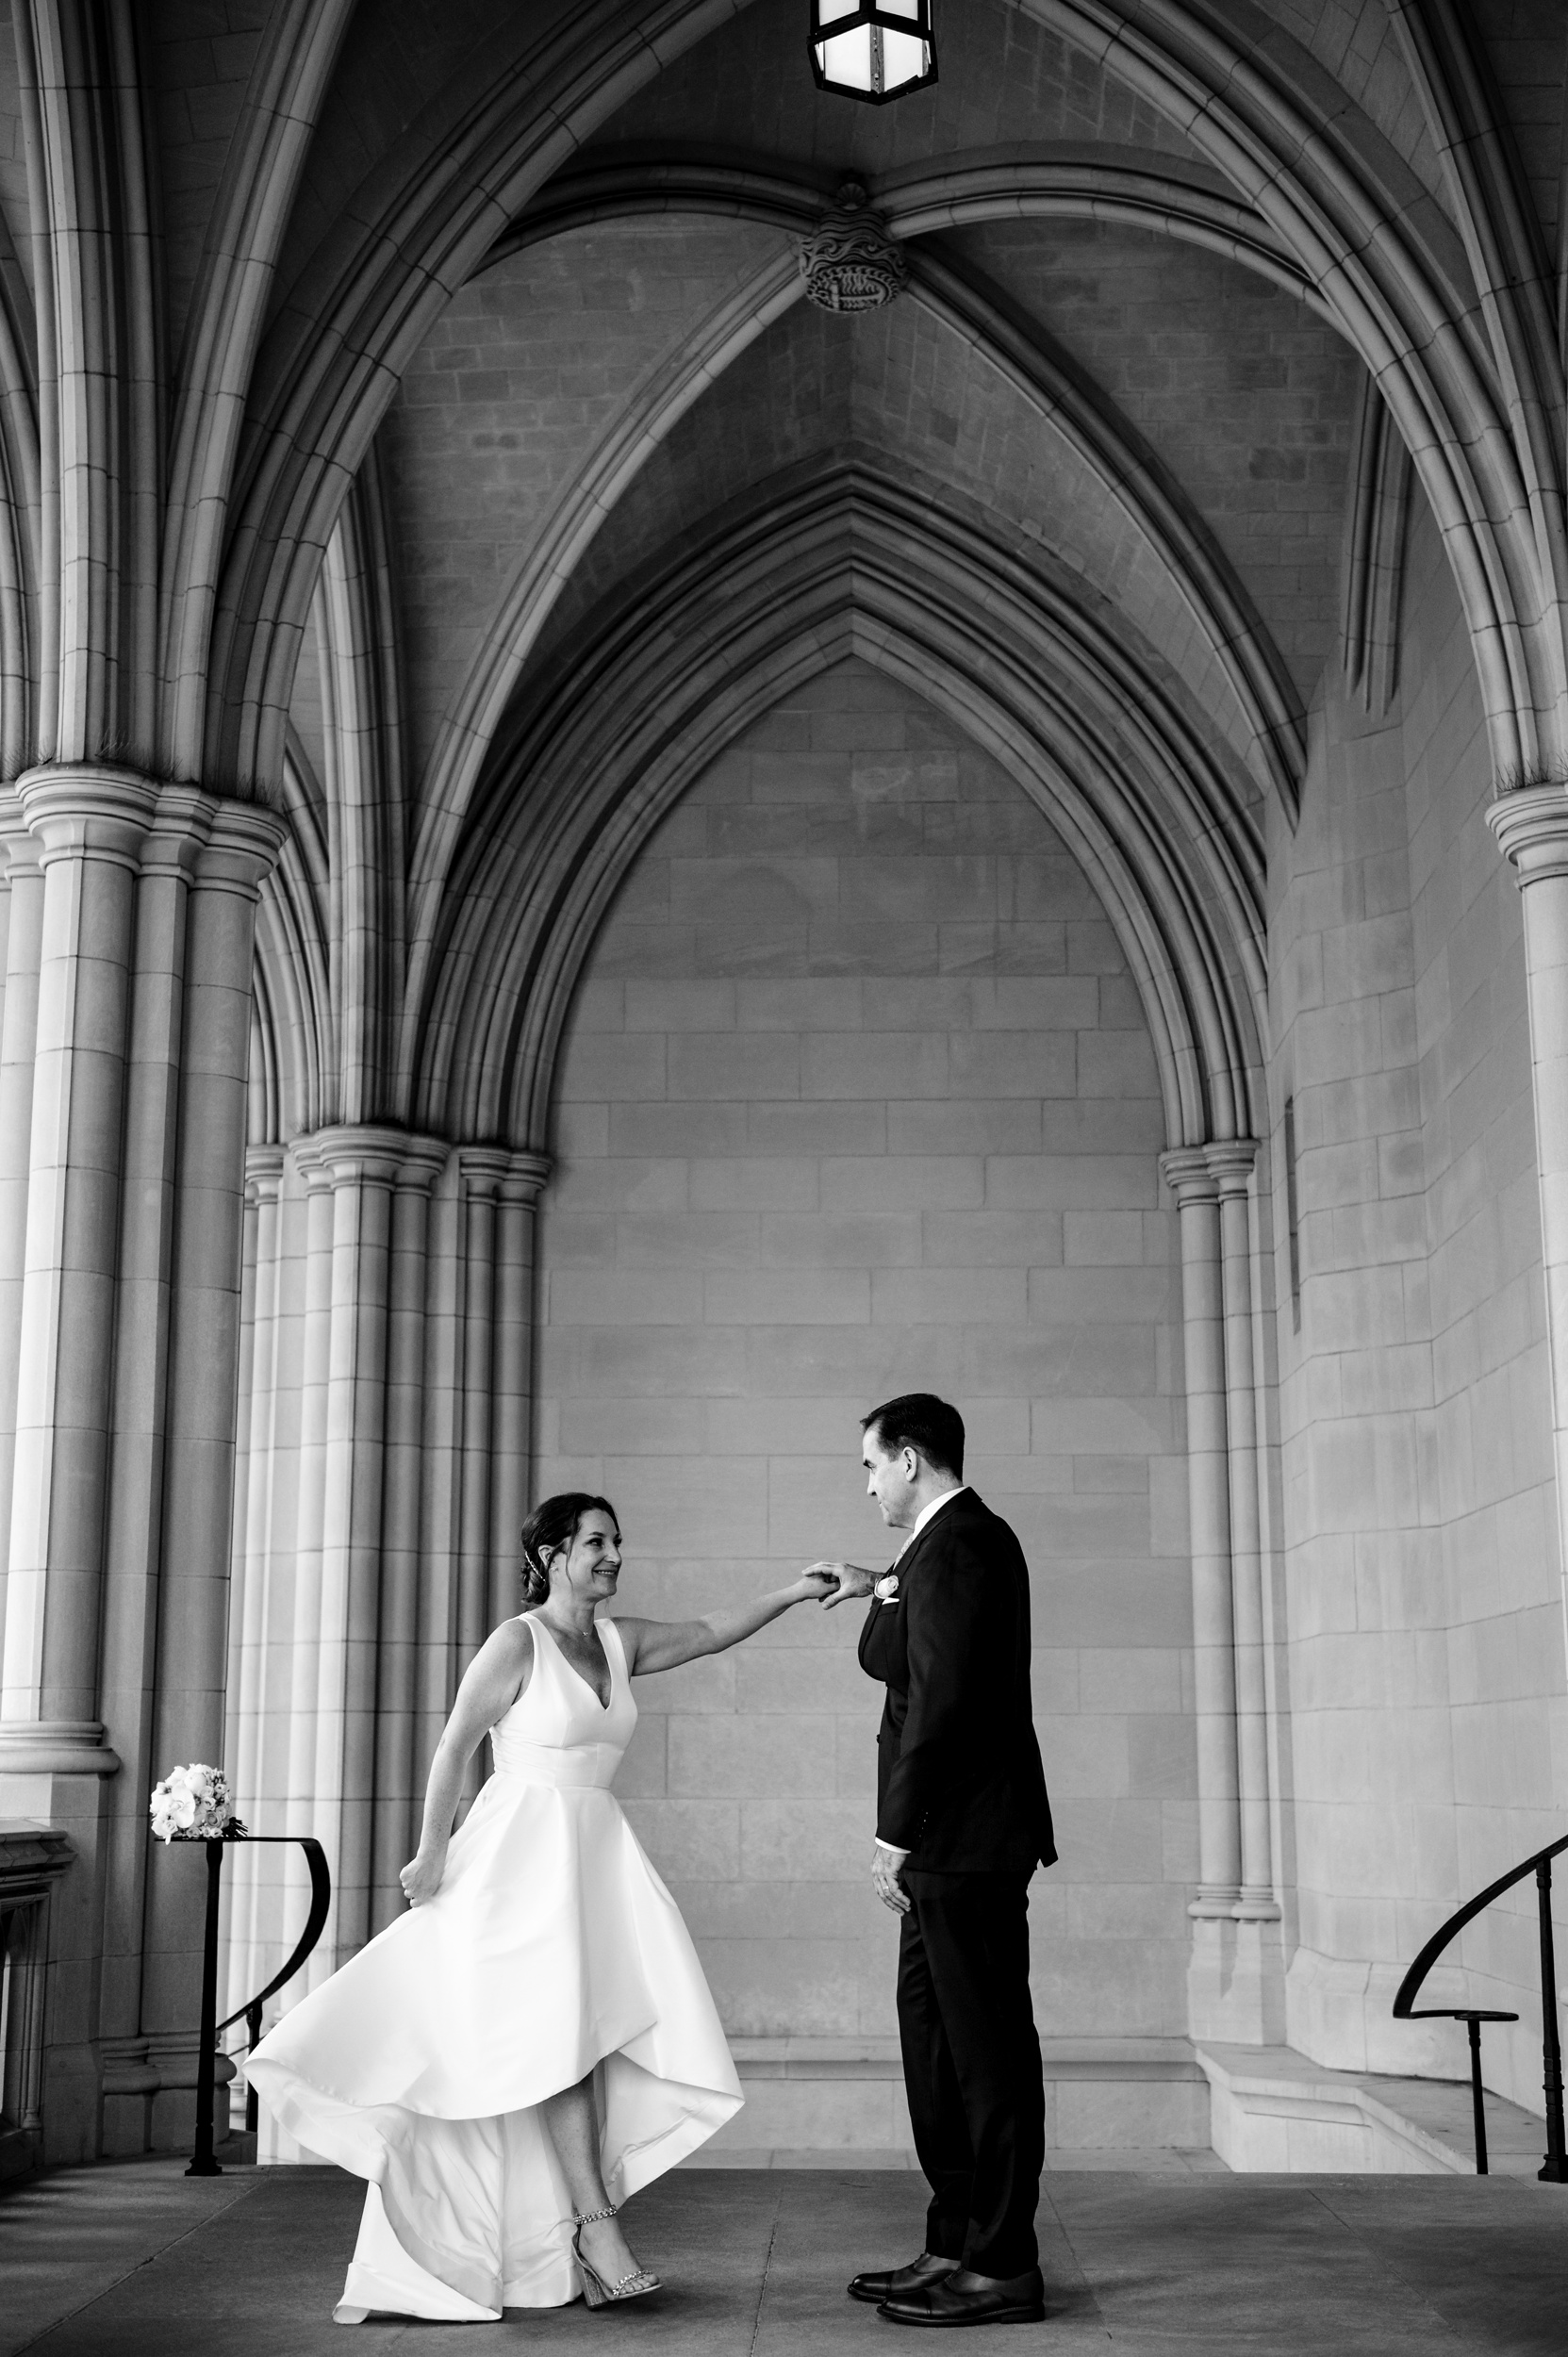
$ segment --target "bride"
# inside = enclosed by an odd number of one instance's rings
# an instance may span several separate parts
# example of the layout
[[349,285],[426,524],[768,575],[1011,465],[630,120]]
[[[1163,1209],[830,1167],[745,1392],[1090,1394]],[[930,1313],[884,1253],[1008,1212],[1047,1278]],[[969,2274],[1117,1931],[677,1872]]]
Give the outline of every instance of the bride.
[[[503,2309],[628,2299],[658,2287],[626,2244],[617,2205],[701,2144],[741,2105],[741,2089],[697,1957],[679,1913],[608,1789],[637,1717],[629,1681],[737,1644],[802,1600],[840,1601],[836,1577],[824,1568],[752,1603],[681,1624],[596,1616],[617,1591],[621,1558],[619,1522],[607,1499],[570,1492],[546,1500],[522,1528],[524,1613],[492,1632],[465,1674],[429,1773],[419,1853],[400,1876],[411,1908],[285,2017],[250,2056],[247,2074],[282,2125],[305,2146],[369,2181],[358,2239],[336,2320],[357,2323],[373,2311],[453,2321],[496,2320]],[[495,1768],[456,1835],[451,1831],[469,1761],[487,1731]]]

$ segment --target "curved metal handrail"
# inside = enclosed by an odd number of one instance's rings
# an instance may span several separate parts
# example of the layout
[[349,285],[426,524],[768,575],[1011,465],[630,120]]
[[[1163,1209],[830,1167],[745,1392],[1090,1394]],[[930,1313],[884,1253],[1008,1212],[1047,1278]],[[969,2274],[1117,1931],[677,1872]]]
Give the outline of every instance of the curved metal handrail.
[[[321,1844],[311,1837],[270,1837],[240,1834],[230,1838],[204,1838],[207,1871],[194,2151],[186,2175],[208,2176],[223,2173],[213,2152],[217,2042],[219,2033],[244,2015],[253,2051],[259,2038],[261,2005],[301,1968],[316,1945],[325,1922],[331,1897],[330,1874]],[[259,1993],[221,2024],[216,2018],[217,1962],[221,1874],[224,1852],[241,1841],[302,1847],[310,1869],[312,1899],[305,1932],[284,1967]],[[247,2129],[254,2125],[254,2094],[247,2093]]]
[[311,1880],[311,1904],[303,1934],[286,1963],[262,1989],[214,2028],[216,2036],[243,2017],[248,2019],[302,1968],[318,1943],[329,1911],[331,1896],[331,1878],[322,1843],[310,1837],[264,1837],[246,1834],[246,1842],[296,1843],[305,1854]]
[[[1413,2009],[1413,2000],[1435,1961],[1452,1938],[1493,1902],[1511,1887],[1568,1849],[1568,1835],[1533,1855],[1493,1883],[1454,1914],[1428,1942],[1406,1973],[1392,2007],[1396,2019],[1469,2018],[1462,2012],[1454,2008]],[[1517,2019],[1517,2015],[1482,2013],[1478,2019]]]
[[1568,2183],[1568,2156],[1565,2152],[1562,2072],[1551,1908],[1551,1861],[1568,1849],[1566,1835],[1499,1877],[1449,1918],[1425,1945],[1402,1979],[1391,2011],[1396,2019],[1451,2018],[1467,2023],[1477,2174],[1489,2174],[1480,2064],[1480,2023],[1517,2021],[1517,2013],[1477,2008],[1452,2007],[1416,2008],[1413,2002],[1435,1962],[1458,1933],[1505,1892],[1533,1872],[1537,1884],[1543,2000],[1543,2082],[1546,2106],[1547,2151],[1539,2178],[1550,2182]]

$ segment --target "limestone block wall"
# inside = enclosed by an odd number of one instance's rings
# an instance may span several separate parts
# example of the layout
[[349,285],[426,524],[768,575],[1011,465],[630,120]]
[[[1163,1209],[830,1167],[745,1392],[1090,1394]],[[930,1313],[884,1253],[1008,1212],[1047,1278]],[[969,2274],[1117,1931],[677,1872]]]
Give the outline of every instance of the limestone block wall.
[[[1312,716],[1312,758],[1299,833],[1271,841],[1276,1223],[1288,1229],[1283,1107],[1292,1099],[1297,1155],[1299,1305],[1293,1314],[1288,1251],[1279,1252],[1279,1400],[1300,1941],[1289,1975],[1289,2036],[1313,2058],[1349,2069],[1462,2071],[1461,2036],[1444,2025],[1395,2025],[1388,2009],[1404,1967],[1453,1906],[1561,1830],[1568,1793],[1568,1676],[1552,1475],[1549,1382],[1519,894],[1484,822],[1492,783],[1479,697],[1450,575],[1428,510],[1418,501],[1407,555],[1397,698],[1384,721],[1369,721],[1329,684]],[[1519,2010],[1520,2028],[1486,2032],[1488,2083],[1535,2111],[1541,2108],[1540,2003],[1531,1888],[1466,1934],[1447,2001]]]
[[[596,946],[558,1069],[554,1178],[539,1206],[536,1495],[572,1485],[608,1492],[624,1520],[623,1610],[675,1617],[785,1579],[819,1554],[885,1564],[892,1551],[860,1475],[858,1414],[891,1393],[933,1387],[959,1402],[970,1433],[969,1477],[1018,1530],[1033,1572],[1036,1711],[1064,1858],[1032,1891],[1038,2014],[1045,2035],[1141,2036],[1184,2031],[1188,1887],[1196,1872],[1188,1544],[1180,1389],[1180,1255],[1157,1171],[1164,1132],[1151,1048],[1118,946],[1081,874],[1021,789],[933,709],[861,662],[846,663],[777,708],[707,772],[650,844]],[[638,1687],[641,1722],[619,1788],[687,1916],[732,2034],[853,2037],[891,2032],[895,1928],[867,1887],[879,1693],[855,1664],[860,1610],[799,1608],[745,1649]]]

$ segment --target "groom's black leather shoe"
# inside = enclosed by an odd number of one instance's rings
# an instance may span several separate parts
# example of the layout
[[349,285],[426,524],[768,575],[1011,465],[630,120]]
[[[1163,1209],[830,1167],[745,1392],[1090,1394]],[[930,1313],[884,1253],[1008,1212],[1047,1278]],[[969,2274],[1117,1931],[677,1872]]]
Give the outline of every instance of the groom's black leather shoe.
[[1037,2266],[1013,2279],[991,2279],[955,2268],[946,2279],[891,2295],[879,2307],[878,2314],[887,2321],[912,2326],[954,2327],[1044,2320],[1043,2279]]
[[923,2251],[915,2261],[898,2269],[866,2272],[856,2275],[848,2287],[849,2296],[857,2300],[880,2306],[888,2299],[941,2282],[960,2265],[957,2260],[936,2256]]

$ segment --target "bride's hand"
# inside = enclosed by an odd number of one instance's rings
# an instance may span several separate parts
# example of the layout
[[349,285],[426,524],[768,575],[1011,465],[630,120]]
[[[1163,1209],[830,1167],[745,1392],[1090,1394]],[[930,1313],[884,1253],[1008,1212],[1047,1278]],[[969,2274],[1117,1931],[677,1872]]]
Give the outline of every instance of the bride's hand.
[[422,1851],[401,1870],[399,1878],[406,1900],[412,1908],[428,1903],[437,1895],[444,1875],[445,1854],[432,1855]]
[[870,1595],[876,1575],[864,1568],[841,1561],[823,1561],[811,1565],[802,1575],[803,1581],[814,1583],[805,1592],[820,1598],[825,1608],[831,1608],[843,1602]]

